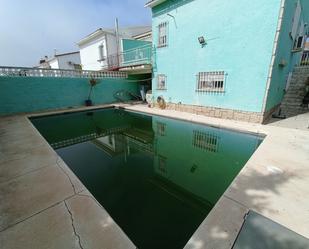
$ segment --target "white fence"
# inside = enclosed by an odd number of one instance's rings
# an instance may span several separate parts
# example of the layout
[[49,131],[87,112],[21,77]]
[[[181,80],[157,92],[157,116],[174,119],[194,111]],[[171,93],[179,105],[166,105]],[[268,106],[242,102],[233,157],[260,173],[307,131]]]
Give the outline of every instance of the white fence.
[[24,77],[61,77],[66,78],[64,77],[73,78],[126,78],[128,77],[127,73],[123,72],[113,71],[101,71],[79,70],[73,70],[51,69],[32,68],[22,67],[6,67],[0,66],[0,76]]

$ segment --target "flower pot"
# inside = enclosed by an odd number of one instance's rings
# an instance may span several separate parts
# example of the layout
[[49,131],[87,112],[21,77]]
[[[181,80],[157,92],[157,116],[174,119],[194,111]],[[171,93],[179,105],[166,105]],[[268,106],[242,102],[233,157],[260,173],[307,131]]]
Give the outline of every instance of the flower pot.
[[92,100],[88,99],[89,100],[85,100],[85,105],[88,106],[92,106]]

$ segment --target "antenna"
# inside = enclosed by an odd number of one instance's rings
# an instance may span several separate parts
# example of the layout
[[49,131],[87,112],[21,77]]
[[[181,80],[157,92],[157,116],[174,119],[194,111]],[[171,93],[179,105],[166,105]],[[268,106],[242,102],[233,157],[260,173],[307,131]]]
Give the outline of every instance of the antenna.
[[118,22],[118,18],[115,18],[115,30],[116,38],[116,42],[117,56],[118,64],[120,64],[119,58],[120,60],[119,55],[120,50],[119,47],[119,31]]
[[118,22],[118,18],[116,18],[115,21],[115,30],[116,36],[117,50],[117,54],[119,51],[119,29]]

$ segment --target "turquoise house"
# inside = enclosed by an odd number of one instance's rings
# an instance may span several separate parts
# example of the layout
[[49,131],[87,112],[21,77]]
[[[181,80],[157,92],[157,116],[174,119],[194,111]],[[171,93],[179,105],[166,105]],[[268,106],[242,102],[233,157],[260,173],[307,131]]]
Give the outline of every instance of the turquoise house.
[[164,98],[168,109],[192,112],[216,117],[234,119],[261,123],[277,110],[285,93],[286,86],[291,72],[300,62],[306,37],[308,33],[309,13],[309,0],[303,0],[178,0],[153,0],[145,4],[152,9],[153,55],[153,79],[152,83],[153,99],[156,104],[158,97]]

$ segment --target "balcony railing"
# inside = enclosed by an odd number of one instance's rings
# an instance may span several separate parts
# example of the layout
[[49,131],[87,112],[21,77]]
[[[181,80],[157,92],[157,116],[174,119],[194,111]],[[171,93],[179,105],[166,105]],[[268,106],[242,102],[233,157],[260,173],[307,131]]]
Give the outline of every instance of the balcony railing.
[[301,59],[300,66],[309,66],[309,51],[304,51]]
[[147,45],[125,51],[119,54],[117,54],[111,55],[107,57],[107,64],[104,69],[113,70],[125,67],[148,64],[151,65],[152,55],[152,48],[151,44]]
[[23,67],[6,67],[0,66],[0,76],[25,77],[58,77],[81,78],[126,78],[128,77],[127,73],[123,72],[109,71],[102,71],[80,70],[74,70],[52,69],[31,68]]

